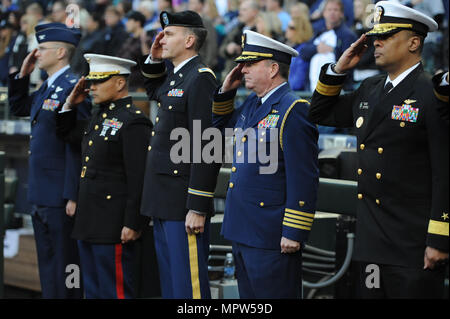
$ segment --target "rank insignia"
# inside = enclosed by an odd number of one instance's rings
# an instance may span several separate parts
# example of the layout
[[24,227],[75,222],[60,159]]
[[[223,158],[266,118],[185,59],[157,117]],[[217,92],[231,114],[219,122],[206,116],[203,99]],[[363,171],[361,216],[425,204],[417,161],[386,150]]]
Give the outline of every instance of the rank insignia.
[[414,123],[417,122],[418,112],[419,114],[419,108],[414,108],[410,106],[412,105],[406,104],[401,105],[403,106],[398,106],[394,105],[392,110],[391,117],[392,119],[397,120],[412,122]]
[[369,106],[368,102],[361,102],[359,106],[360,109],[368,109],[369,107]]
[[274,109],[270,112],[273,113],[278,113],[279,111]]
[[117,118],[112,118],[114,119],[105,119],[103,123],[103,128],[100,134],[100,136],[105,136],[109,128],[111,128],[111,133],[109,134],[114,136],[118,130],[122,127],[123,123],[124,122],[121,122],[117,121]]
[[258,129],[265,128],[272,128],[276,127],[277,123],[279,119],[280,115],[269,114],[262,120],[258,123]]
[[185,92],[181,89],[173,89],[168,92],[167,96],[172,97],[182,97],[184,93]]
[[43,104],[42,107],[42,109],[50,111],[55,111],[55,110],[59,105],[61,103],[57,100],[50,99],[46,99]]

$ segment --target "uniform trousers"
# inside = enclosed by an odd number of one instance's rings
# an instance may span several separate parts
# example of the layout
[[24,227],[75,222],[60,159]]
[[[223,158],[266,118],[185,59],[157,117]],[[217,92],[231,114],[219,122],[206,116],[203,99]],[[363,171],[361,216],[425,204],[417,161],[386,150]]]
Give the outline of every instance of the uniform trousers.
[[66,286],[66,279],[70,272],[66,273],[67,266],[71,265],[75,265],[79,266],[79,258],[76,241],[70,237],[73,227],[73,218],[66,216],[65,207],[54,207],[34,206],[31,213],[38,260],[39,272],[42,294],[42,298],[57,299],[82,298],[83,293],[82,288],[71,288]]
[[239,294],[241,299],[296,299],[301,298],[302,278],[302,257],[301,250],[295,253],[286,254],[281,252],[281,249],[264,249],[252,247],[240,243],[234,242],[232,244],[233,255],[235,262]]
[[79,239],[78,244],[80,254],[81,266],[81,270],[85,291],[85,297],[88,299],[127,299],[135,297],[133,289],[133,276],[135,243],[131,242],[126,244],[93,244]]
[[[383,265],[364,263],[360,263],[360,287],[359,296],[364,299],[428,299],[443,298],[444,294],[445,267],[440,267],[433,270],[417,268],[413,268],[390,265]],[[374,265],[378,267],[379,271],[379,279],[375,278],[376,274],[374,270]]]
[[174,298],[179,299],[191,298],[194,299],[207,299],[211,298],[207,264],[209,252],[209,232],[210,218],[206,219],[203,233],[195,235],[188,235],[185,230],[185,221],[171,221],[154,218],[154,236],[156,253],[158,262],[162,297],[170,299]]

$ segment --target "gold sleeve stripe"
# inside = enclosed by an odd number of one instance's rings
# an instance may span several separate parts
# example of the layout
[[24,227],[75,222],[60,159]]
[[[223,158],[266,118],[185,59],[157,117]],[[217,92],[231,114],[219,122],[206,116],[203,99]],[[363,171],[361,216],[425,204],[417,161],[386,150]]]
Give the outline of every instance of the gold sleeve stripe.
[[284,217],[284,221],[289,222],[295,224],[307,226],[311,227],[313,225],[311,224],[313,223],[300,221],[286,217]]
[[234,110],[234,98],[231,100],[230,100],[223,102],[213,102],[213,106],[212,111],[214,114],[221,115],[225,115],[233,112]]
[[316,214],[309,213],[293,210],[294,209],[285,208],[285,212],[306,217],[314,218],[314,215]]
[[221,102],[213,102],[214,106],[228,106],[230,104],[234,104],[234,99],[230,99],[232,100],[229,100]]
[[295,100],[288,109],[285,114],[283,118],[282,123],[280,129],[280,146],[283,151],[283,138],[282,140],[284,128],[286,120],[291,110],[297,103],[301,102],[305,103],[305,102],[309,104],[309,101],[302,99],[298,99],[300,100]]
[[447,222],[443,222],[432,220],[430,220],[428,228],[428,233],[438,235],[447,236],[448,238],[449,234],[449,223]]
[[290,227],[296,228],[299,229],[306,230],[310,231],[311,229],[311,227],[302,226],[300,225],[292,224],[288,222],[283,222],[283,225]]
[[449,98],[450,97],[446,96],[439,94],[435,89],[434,92],[437,98],[442,101],[447,103],[449,102]]
[[142,71],[141,72],[144,76],[151,79],[156,78],[158,78],[164,76],[166,73],[166,69],[164,72],[156,74],[149,74]]
[[339,95],[341,90],[343,86],[343,84],[339,85],[330,85],[324,84],[319,80],[315,89],[319,94],[327,96],[334,96]]
[[190,188],[188,188],[188,193],[191,194],[200,196],[209,197],[211,198],[214,197],[214,193],[212,192],[203,191]]
[[294,218],[292,219],[307,221],[307,222],[311,222],[311,224],[314,220],[315,219],[299,216],[287,213],[285,213],[285,217]]
[[192,299],[201,299],[200,287],[199,276],[198,255],[197,244],[197,236],[191,233],[188,237],[189,260],[190,266],[191,281],[192,291]]

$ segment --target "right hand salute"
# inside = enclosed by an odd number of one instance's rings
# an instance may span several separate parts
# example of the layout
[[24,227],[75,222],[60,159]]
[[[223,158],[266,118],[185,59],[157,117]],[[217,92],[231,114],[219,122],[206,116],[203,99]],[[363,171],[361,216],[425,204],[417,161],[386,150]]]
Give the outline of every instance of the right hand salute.
[[28,54],[23,63],[20,71],[20,75],[19,75],[21,78],[26,76],[32,73],[35,68],[36,63],[37,59],[36,54],[38,50],[37,48],[36,48]]
[[155,38],[150,51],[152,60],[162,60],[162,53],[163,49],[161,44],[160,43],[161,40],[164,36],[164,31],[161,31]]
[[79,80],[68,97],[67,96],[66,102],[64,105],[65,108],[72,109],[75,105],[80,103],[84,101],[88,94],[90,90],[86,87],[86,81],[84,76],[79,79]]
[[242,81],[243,76],[242,69],[244,67],[244,63],[240,63],[235,67],[234,67],[226,77],[222,85],[222,92],[224,93],[231,90],[235,89],[239,87]]
[[337,73],[344,73],[353,68],[357,65],[365,51],[367,50],[367,37],[364,33],[358,40],[351,44],[351,46],[344,52],[335,65],[334,70]]

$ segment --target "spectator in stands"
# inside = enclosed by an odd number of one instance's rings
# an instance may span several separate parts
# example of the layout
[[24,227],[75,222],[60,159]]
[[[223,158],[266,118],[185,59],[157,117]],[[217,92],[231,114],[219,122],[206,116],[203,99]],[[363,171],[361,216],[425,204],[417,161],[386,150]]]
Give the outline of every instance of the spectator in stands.
[[88,16],[87,22],[83,30],[83,35],[76,50],[73,58],[71,64],[72,68],[76,74],[81,76],[89,74],[89,65],[83,57],[85,53],[102,53],[103,51],[104,22],[101,13],[94,12]]
[[275,12],[267,11],[261,11],[258,15],[256,21],[256,32],[257,32],[271,38],[280,42],[284,42],[284,38],[283,36],[281,22],[278,16]]
[[121,1],[117,3],[116,7],[119,12],[120,16],[122,17],[121,21],[123,25],[126,25],[127,19],[127,15],[132,9],[132,4],[130,0],[121,0]]
[[228,11],[223,15],[223,18],[225,22],[225,33],[228,34],[233,28],[239,24],[239,9],[240,1],[238,0],[227,0],[227,7]]
[[[303,14],[298,16],[292,17],[285,34],[289,45],[293,47],[298,53],[308,40],[310,40],[313,34],[312,26],[307,15]],[[290,66],[289,81],[288,81],[292,90],[303,91],[309,90],[309,81],[308,77],[309,71],[309,62],[305,61],[299,56],[292,58]]]
[[110,6],[106,8],[104,17],[105,21],[106,27],[104,35],[104,49],[102,54],[116,56],[121,46],[128,37],[128,35],[123,26],[120,20],[120,14],[114,6]]
[[272,12],[276,13],[278,17],[281,22],[281,27],[283,32],[285,32],[287,28],[289,22],[291,18],[289,14],[285,11],[283,10],[284,0],[266,0],[265,7],[267,12]]
[[21,12],[17,11],[10,11],[5,14],[5,19],[12,25],[14,29],[18,32],[20,31],[20,20],[22,15]]
[[137,7],[137,11],[141,12],[146,18],[146,21],[144,25],[144,30],[149,31],[147,30],[151,30],[155,28],[155,24],[159,24],[159,18],[157,14],[155,13],[153,1],[145,0],[145,1],[141,1]]
[[[310,18],[312,22],[314,32],[321,29],[325,26],[325,22],[323,14],[323,11],[327,2],[326,0],[317,0],[310,5]],[[353,25],[354,17],[353,6],[353,0],[342,0],[343,6],[344,20],[347,26],[350,27]]]
[[2,0],[1,3],[1,12],[5,13],[13,11],[18,11],[19,9],[19,7],[15,4],[12,3],[12,0]]
[[201,56],[202,60],[209,68],[214,69],[217,64],[218,47],[217,38],[217,34],[213,23],[211,19],[203,13],[205,5],[205,0],[189,0],[189,4],[188,9],[197,13],[200,15],[203,21],[203,24],[207,31],[207,35],[204,43],[199,52],[200,57]]
[[238,57],[242,51],[241,43],[242,45],[242,35],[244,30],[249,30],[256,31],[256,19],[259,12],[259,8],[257,2],[253,0],[245,0],[240,4],[239,11],[239,24],[228,33],[221,45],[219,49],[219,55],[225,59],[225,64],[223,74],[228,74],[235,65],[234,59]]
[[13,34],[14,30],[13,26],[5,20],[1,20],[0,23],[0,86],[6,86],[8,77],[8,65],[12,47],[15,39]]
[[[309,74],[310,82],[310,87],[313,91],[316,86],[321,66],[326,63],[334,63],[350,45],[357,39],[355,34],[343,23],[344,15],[344,10],[342,0],[326,0],[323,12],[323,14],[325,21],[325,27],[318,31],[313,39],[300,49],[300,57],[306,61],[310,62],[310,70]],[[352,88],[350,81],[346,86],[346,90]]]
[[43,8],[39,3],[35,2],[27,6],[25,12],[27,14],[34,15],[38,22],[38,24],[42,23],[44,19],[44,12]]
[[302,15],[306,15],[309,19],[309,10],[308,6],[305,3],[299,2],[297,3],[296,3],[290,7],[290,11],[289,11],[291,18],[293,18]]
[[62,0],[58,0],[53,3],[52,8],[51,14],[51,18],[53,22],[66,23],[67,14],[66,13],[67,2]]

